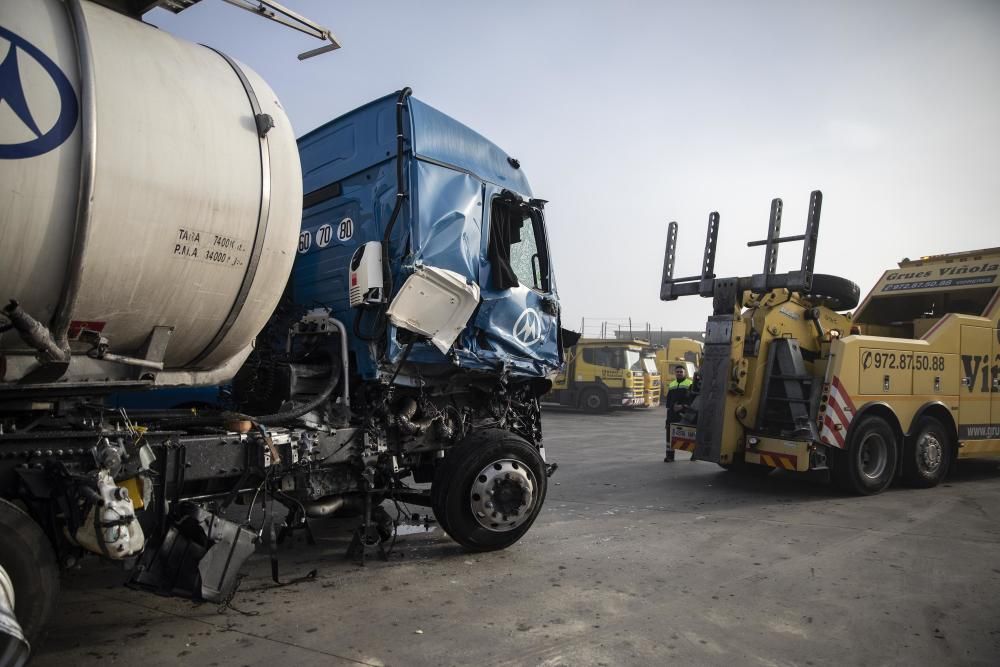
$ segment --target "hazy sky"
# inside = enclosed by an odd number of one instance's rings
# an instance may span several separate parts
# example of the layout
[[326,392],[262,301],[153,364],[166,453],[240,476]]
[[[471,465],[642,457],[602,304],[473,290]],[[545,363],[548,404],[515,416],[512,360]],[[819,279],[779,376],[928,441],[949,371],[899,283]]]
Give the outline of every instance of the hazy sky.
[[[680,255],[676,275],[698,272],[708,212],[718,210],[722,218],[716,272],[723,277],[761,272],[763,252],[744,243],[765,237],[771,197],[784,198],[783,233],[802,232],[810,190],[821,189],[825,195],[816,270],[853,279],[865,293],[880,274],[901,258],[1000,246],[1000,1],[794,2],[425,2],[284,0],[290,8],[333,29],[344,48],[303,63],[295,55],[319,43],[215,0],[206,0],[176,17],[157,9],[146,20],[179,35],[221,49],[258,71],[280,96],[299,135],[361,104],[409,84],[419,98],[478,130],[520,161],[537,196],[550,200],[546,217],[566,326],[606,319],[631,318],[636,328],[701,329],[710,310],[709,301],[694,297],[663,304],[657,297],[668,221],[680,222]],[[783,245],[779,268],[787,271],[799,263],[800,244]]]

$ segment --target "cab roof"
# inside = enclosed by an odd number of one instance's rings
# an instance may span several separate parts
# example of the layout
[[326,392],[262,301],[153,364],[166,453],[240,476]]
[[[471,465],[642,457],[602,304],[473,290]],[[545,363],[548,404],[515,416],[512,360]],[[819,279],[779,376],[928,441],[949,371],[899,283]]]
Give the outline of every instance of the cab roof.
[[[368,103],[330,121],[298,138],[305,193],[332,183],[338,182],[382,162],[396,159],[396,104],[400,93],[392,93]],[[528,182],[518,162],[495,144],[467,126],[416,98],[410,96],[406,102],[403,127],[407,155],[465,172],[528,197],[532,195]]]

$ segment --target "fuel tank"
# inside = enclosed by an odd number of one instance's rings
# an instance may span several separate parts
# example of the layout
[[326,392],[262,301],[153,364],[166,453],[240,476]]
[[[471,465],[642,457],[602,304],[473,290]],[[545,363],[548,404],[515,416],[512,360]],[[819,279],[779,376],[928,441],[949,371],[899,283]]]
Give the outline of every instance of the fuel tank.
[[[171,377],[170,385],[218,382],[219,369],[238,366],[276,305],[292,268],[301,220],[302,178],[293,127],[271,88],[251,69],[210,48],[186,42],[147,24],[90,2],[78,0],[3,0],[0,11],[0,307],[15,299],[23,312],[45,327],[68,362],[57,381]],[[32,381],[46,354],[0,315],[0,382]]]

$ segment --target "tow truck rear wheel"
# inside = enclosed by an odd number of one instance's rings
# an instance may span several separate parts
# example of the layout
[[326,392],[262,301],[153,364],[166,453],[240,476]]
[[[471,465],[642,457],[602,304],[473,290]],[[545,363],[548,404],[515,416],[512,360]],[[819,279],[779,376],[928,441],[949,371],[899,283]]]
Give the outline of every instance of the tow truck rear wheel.
[[484,429],[472,434],[448,452],[435,477],[432,489],[433,510],[440,525],[450,537],[470,551],[489,551],[503,549],[513,544],[525,534],[536,518],[543,504],[547,488],[544,462],[536,448],[518,436],[500,429]]
[[861,419],[854,429],[846,450],[836,450],[831,452],[831,476],[835,485],[845,492],[861,495],[871,495],[879,493],[886,489],[893,481],[899,459],[899,445],[896,432],[885,419],[876,415],[870,415]]
[[59,588],[59,571],[51,544],[39,525],[20,508],[6,500],[0,498],[0,574],[13,590],[14,614],[25,638],[34,649],[52,610]]
[[599,389],[589,388],[582,392],[579,402],[581,408],[588,413],[596,413],[605,412],[608,408],[608,399],[606,394]]
[[914,436],[906,440],[902,464],[902,478],[908,485],[920,488],[928,488],[938,485],[947,475],[954,453],[954,440],[949,429],[938,420],[932,417],[924,417],[917,422]]

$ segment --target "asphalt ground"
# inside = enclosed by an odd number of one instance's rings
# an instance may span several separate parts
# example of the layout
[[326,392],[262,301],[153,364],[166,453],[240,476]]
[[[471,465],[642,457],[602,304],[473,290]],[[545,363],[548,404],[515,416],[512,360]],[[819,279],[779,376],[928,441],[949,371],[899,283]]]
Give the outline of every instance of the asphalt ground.
[[1000,462],[960,462],[945,484],[933,490],[892,489],[876,497],[848,497],[835,492],[819,474],[774,473],[763,479],[746,478],[679,454],[677,463],[663,464],[663,411],[615,412],[597,416],[545,409],[544,426],[548,457],[559,462],[541,517],[521,541],[503,552],[467,554],[438,529],[400,536],[388,562],[371,561],[363,568],[344,558],[352,521],[313,522],[319,544],[281,550],[282,575],[291,579],[316,569],[316,579],[279,587],[272,584],[266,552],[255,555],[245,569],[247,575],[229,609],[127,590],[120,570],[93,559],[63,577],[63,590],[47,639],[32,663],[38,667],[96,664],[159,665],[792,665],[1000,665]]

